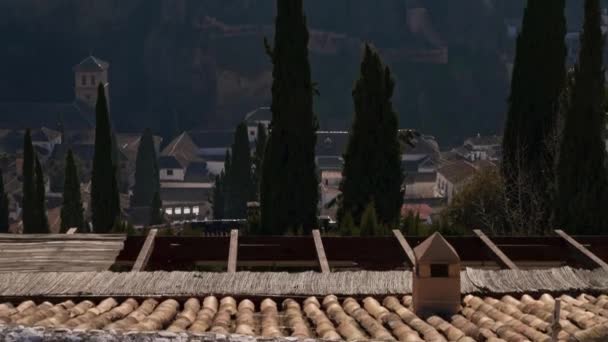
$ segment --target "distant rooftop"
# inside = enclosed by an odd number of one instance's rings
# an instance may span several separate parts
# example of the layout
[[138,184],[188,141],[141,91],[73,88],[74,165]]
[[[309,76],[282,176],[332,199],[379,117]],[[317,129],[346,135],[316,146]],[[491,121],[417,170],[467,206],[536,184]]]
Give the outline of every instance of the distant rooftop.
[[161,156],[158,161],[158,167],[161,169],[180,169],[183,167],[182,166],[177,159],[173,156]]
[[76,130],[89,129],[94,127],[94,112],[89,106],[79,101],[74,102],[54,103],[22,102],[0,102],[0,128],[21,129],[42,127],[46,127],[57,130],[61,123],[68,130]]
[[202,149],[215,148],[228,148],[232,145],[234,137],[234,130],[228,129],[223,130],[198,130],[188,131],[188,133],[195,145]]
[[74,71],[87,72],[97,72],[107,70],[109,67],[109,63],[98,58],[93,56],[89,56],[83,60],[73,68]]
[[473,165],[466,161],[462,160],[458,160],[441,167],[437,172],[441,174],[449,181],[455,184],[460,182],[468,178],[476,173],[477,169]]
[[256,124],[261,121],[271,121],[272,119],[272,113],[270,109],[270,107],[260,107],[246,114],[245,119],[245,121],[249,124]]
[[479,146],[500,145],[502,140],[502,136],[493,135],[489,136],[477,135],[478,136],[471,137],[466,140],[465,143],[469,143],[473,145]]

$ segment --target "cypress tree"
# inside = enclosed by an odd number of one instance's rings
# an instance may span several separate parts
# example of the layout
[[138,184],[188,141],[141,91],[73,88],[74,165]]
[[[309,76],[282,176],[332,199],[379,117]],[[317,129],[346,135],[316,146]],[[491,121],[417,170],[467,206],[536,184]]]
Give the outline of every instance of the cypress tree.
[[219,220],[225,218],[225,202],[223,181],[224,177],[224,172],[220,173],[222,174],[216,176],[214,189],[213,190],[212,204],[213,208],[213,215],[214,219]]
[[546,1],[540,0],[528,0],[524,13],[521,31],[517,39],[516,50],[503,142],[503,151],[502,172],[505,180],[508,197],[508,206],[513,210],[520,210],[524,217],[529,217],[530,210],[545,213],[545,218],[537,223],[545,229],[549,227],[555,182],[554,175],[556,144],[551,143],[556,132],[560,96],[566,77],[565,61],[567,49],[565,44],[566,24],[564,13],[565,0]]
[[23,159],[22,173],[23,177],[22,190],[22,209],[23,231],[25,233],[35,233],[39,230],[37,229],[38,221],[36,215],[36,192],[35,169],[35,152],[32,143],[30,130],[27,129],[24,136]]
[[232,167],[231,169],[232,157],[230,151],[226,151],[224,166],[224,169],[222,175],[221,182],[221,186],[223,202],[223,208],[222,213],[224,219],[230,217],[231,209],[230,195],[231,187]]
[[313,96],[316,91],[312,81],[308,53],[309,35],[303,10],[303,0],[276,0],[277,12],[275,24],[274,47],[265,41],[266,49],[272,61],[273,67],[272,100],[271,108],[272,114],[272,122],[262,168],[261,203],[261,222],[263,233],[284,234],[288,228],[301,229],[307,234],[317,225],[318,183],[315,161],[315,152],[317,121],[313,109]]
[[574,71],[574,80],[571,91],[570,106],[567,111],[564,121],[563,137],[557,169],[558,188],[557,201],[557,214],[560,226],[572,233],[585,234],[605,233],[608,229],[608,213],[605,208],[608,190],[608,182],[606,173],[604,135],[605,126],[604,99],[604,72],[602,61],[604,40],[601,29],[601,16],[599,0],[585,0],[584,26],[582,33],[578,62]]
[[61,232],[64,233],[70,228],[74,227],[83,229],[84,225],[83,208],[80,189],[80,180],[73,154],[71,149],[69,149],[66,157],[65,168],[64,188],[63,197],[63,204],[61,210]]
[[9,223],[9,202],[7,194],[5,191],[4,187],[3,174],[1,169],[0,172],[0,233],[8,233],[10,224]]
[[145,207],[152,206],[155,194],[160,192],[160,183],[157,159],[152,133],[150,129],[145,129],[140,139],[140,143],[138,147],[136,160],[135,181],[133,192],[133,196],[131,199],[131,205],[137,207],[143,206]]
[[340,223],[339,227],[339,231],[341,236],[351,236],[355,230],[355,225],[354,220],[352,216],[348,211],[343,217]]
[[227,195],[230,204],[228,213],[228,217],[234,219],[239,219],[246,218],[247,214],[247,203],[252,186],[251,160],[247,128],[246,124],[242,122],[237,127],[234,138],[234,142],[232,146],[232,154],[229,173],[230,185]]
[[257,135],[255,151],[253,161],[254,169],[252,177],[252,186],[251,199],[254,201],[259,201],[260,184],[262,172],[262,167],[267,140],[267,134],[266,127],[261,123],[259,123],[257,129],[258,134]]
[[164,217],[162,210],[162,201],[160,195],[160,191],[156,191],[153,196],[150,206],[150,215],[149,224],[152,225],[158,225],[162,224],[164,220],[163,215]]
[[46,207],[46,203],[45,182],[44,175],[41,164],[38,158],[35,156],[35,185],[36,193],[35,202],[36,233],[50,233],[47,215]]
[[118,188],[116,176],[117,167],[113,163],[113,141],[110,120],[103,85],[98,86],[98,96],[96,106],[96,119],[95,146],[91,184],[91,204],[93,229],[97,233],[105,233],[110,232],[114,224],[120,216],[120,208]]
[[342,218],[347,211],[352,215],[356,225],[360,222],[364,210],[370,202],[374,201],[379,223],[387,225],[396,225],[399,221],[400,210],[402,203],[402,194],[403,174],[401,168],[400,145],[398,135],[398,120],[391,101],[394,88],[394,83],[389,68],[384,66],[378,54],[366,45],[361,66],[360,76],[353,91],[353,97],[355,110],[354,119],[344,159],[343,179],[340,185],[342,197],[339,202],[338,219]]
[[370,202],[366,207],[361,218],[360,231],[361,236],[370,236],[383,235],[379,232],[380,228],[377,217],[374,203]]
[[110,123],[110,129],[112,133],[111,137],[112,141],[112,164],[115,169],[115,176],[117,187],[119,192],[128,192],[128,184],[124,182],[122,177],[120,165],[121,161],[121,152],[118,144],[116,135],[111,124],[111,120],[108,111],[108,116]]

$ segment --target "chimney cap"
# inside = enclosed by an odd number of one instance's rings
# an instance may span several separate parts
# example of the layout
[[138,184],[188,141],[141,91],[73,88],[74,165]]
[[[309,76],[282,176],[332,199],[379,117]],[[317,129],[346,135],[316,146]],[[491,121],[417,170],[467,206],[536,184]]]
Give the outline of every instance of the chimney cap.
[[436,232],[416,247],[414,249],[414,253],[416,258],[416,262],[425,264],[436,263],[442,263],[453,264],[461,262],[459,256],[455,250],[439,232]]

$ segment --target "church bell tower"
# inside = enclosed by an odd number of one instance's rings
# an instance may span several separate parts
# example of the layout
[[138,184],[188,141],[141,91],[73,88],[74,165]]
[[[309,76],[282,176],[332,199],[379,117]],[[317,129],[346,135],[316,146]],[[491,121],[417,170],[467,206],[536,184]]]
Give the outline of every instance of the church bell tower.
[[104,85],[106,98],[109,106],[109,90],[108,75],[109,63],[97,58],[93,56],[89,56],[73,67],[75,79],[75,96],[76,100],[86,104],[91,107],[95,106],[97,99],[97,89],[100,83]]

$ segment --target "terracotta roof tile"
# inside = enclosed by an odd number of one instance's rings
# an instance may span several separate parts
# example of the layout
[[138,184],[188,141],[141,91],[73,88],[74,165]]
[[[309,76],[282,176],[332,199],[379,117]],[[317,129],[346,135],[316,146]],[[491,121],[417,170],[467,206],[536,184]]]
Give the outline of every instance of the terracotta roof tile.
[[[95,329],[97,337],[101,333],[119,335],[127,334],[132,338],[137,334],[164,331],[192,336],[199,334],[243,335],[256,338],[277,339],[289,337],[339,340],[460,341],[550,341],[552,332],[552,313],[556,298],[544,293],[540,298],[524,295],[519,297],[505,296],[501,298],[469,296],[463,297],[461,312],[451,317],[432,316],[424,319],[416,315],[411,296],[389,296],[367,297],[361,300],[353,298],[341,299],[335,296],[300,298],[268,298],[254,299],[210,296],[180,300],[151,298],[133,299],[61,300],[38,302],[26,299],[19,302],[0,302],[0,322],[10,329],[17,326],[40,327],[46,336],[60,337],[75,333],[84,334]],[[557,338],[561,341],[604,341],[608,338],[607,295],[592,296],[588,294],[581,294],[575,298],[566,294],[560,297],[562,312]]]
[[478,170],[471,164],[463,160],[458,160],[453,162],[448,163],[437,170],[437,173],[443,175],[446,179],[454,184],[461,182],[474,175]]

